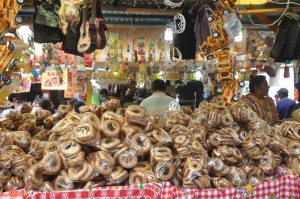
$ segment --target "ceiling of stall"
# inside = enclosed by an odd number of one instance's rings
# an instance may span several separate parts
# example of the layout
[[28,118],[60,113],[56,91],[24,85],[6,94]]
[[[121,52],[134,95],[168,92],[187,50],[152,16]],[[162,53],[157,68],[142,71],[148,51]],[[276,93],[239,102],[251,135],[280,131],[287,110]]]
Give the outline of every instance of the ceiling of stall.
[[[172,9],[170,8],[165,9],[164,0],[101,0],[102,11],[104,15],[107,24],[122,25],[165,25],[173,20],[174,15],[181,12],[182,8],[185,6],[191,7],[200,0],[185,0],[181,7]],[[256,18],[256,14],[263,14],[268,17],[271,21],[275,21],[284,12],[286,5],[282,4],[288,0],[273,0],[277,2],[281,2],[281,4],[269,3],[268,0],[237,0],[239,12],[241,15],[241,20],[242,24],[250,24],[249,15],[254,23],[261,23],[261,21]],[[32,24],[32,17],[34,13],[33,0],[26,0],[19,14],[24,17],[24,23]],[[291,4],[289,9],[295,12],[300,13],[300,5]],[[214,7],[212,0],[208,0],[207,3],[210,7]],[[254,5],[256,9],[249,9],[249,1]],[[181,2],[181,0],[171,0],[174,2]]]

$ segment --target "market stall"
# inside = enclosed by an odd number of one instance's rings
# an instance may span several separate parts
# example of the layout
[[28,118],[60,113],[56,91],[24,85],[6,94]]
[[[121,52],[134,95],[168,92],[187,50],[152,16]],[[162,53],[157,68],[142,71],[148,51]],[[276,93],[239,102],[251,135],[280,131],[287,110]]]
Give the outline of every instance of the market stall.
[[[200,0],[189,10],[183,9],[182,14],[175,14],[166,27],[120,27],[107,25],[101,10],[101,1],[78,1],[68,0],[47,5],[48,1],[33,1],[35,12],[32,31],[27,26],[28,34],[25,43],[24,29],[18,29],[18,13],[24,2],[12,0],[8,2],[0,2],[0,15],[5,26],[1,32],[0,56],[0,105],[12,110],[0,115],[0,198],[30,199],[49,198],[200,198],[271,198],[296,199],[300,197],[300,109],[294,111],[287,120],[278,121],[278,113],[267,108],[274,107],[273,99],[268,97],[264,105],[259,104],[262,100],[249,97],[247,101],[242,95],[252,92],[249,83],[250,77],[263,75],[264,91],[274,90],[294,80],[298,73],[299,41],[291,42],[290,38],[299,39],[300,31],[297,25],[300,18],[297,14],[284,11],[276,34],[244,28],[241,22],[237,2],[233,0],[214,0],[209,4]],[[65,99],[75,98],[84,103],[75,111],[71,104],[58,106],[56,112],[26,102],[20,103],[8,101],[12,93],[31,93],[31,84],[40,84],[43,96],[52,100],[51,91],[61,91]],[[144,107],[139,105],[139,100],[148,96],[151,90],[151,81],[161,79],[168,83],[169,95],[177,96],[170,104],[162,119],[157,113],[148,113]],[[194,35],[195,49],[189,53],[180,35]],[[99,103],[99,91],[106,87],[111,99]],[[190,23],[191,12],[204,19],[194,26]],[[184,1],[180,3],[165,1],[165,5],[172,8],[181,7]],[[240,42],[236,39],[241,35],[245,37]],[[296,30],[286,33],[288,28]],[[8,30],[15,33],[7,35]]]

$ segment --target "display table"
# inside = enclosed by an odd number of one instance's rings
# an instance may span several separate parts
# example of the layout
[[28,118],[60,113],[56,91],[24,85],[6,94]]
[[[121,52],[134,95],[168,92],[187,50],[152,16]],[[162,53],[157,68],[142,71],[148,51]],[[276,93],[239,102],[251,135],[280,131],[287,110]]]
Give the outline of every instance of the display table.
[[298,179],[293,175],[288,174],[284,176],[280,177],[276,180],[262,183],[255,186],[249,185],[245,187],[228,189],[184,189],[176,187],[171,186],[169,182],[164,182],[162,190],[161,199],[168,199],[172,198],[181,199],[192,199],[196,198],[207,199],[235,199],[239,198],[264,199],[300,199],[300,183]]
[[101,187],[93,189],[82,190],[70,191],[52,192],[42,193],[31,191],[26,194],[25,198],[28,199],[85,199],[118,199],[139,199],[143,198],[152,199],[157,199],[161,198],[161,193],[162,185],[159,183],[151,183],[143,185],[121,186]]
[[28,191],[22,190],[0,193],[0,199],[75,199],[148,199],[195,199],[199,198],[208,199],[236,199],[240,198],[255,199],[300,199],[300,177],[298,180],[294,175],[288,174],[278,178],[277,180],[270,181],[259,184],[255,186],[249,185],[245,187],[228,189],[185,189],[171,186],[170,182],[156,183],[151,183],[143,185],[122,186],[102,187],[93,189],[69,191],[53,192],[42,193],[33,191]]

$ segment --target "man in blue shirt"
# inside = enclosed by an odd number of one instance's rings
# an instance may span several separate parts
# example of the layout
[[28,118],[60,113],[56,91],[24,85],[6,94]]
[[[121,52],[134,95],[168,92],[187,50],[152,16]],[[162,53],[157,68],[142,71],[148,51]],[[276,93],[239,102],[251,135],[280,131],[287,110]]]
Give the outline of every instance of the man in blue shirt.
[[285,88],[281,88],[278,92],[278,94],[280,99],[277,103],[276,101],[276,106],[278,111],[280,120],[288,118],[291,118],[291,114],[295,106],[296,102],[293,100],[288,98],[288,90]]

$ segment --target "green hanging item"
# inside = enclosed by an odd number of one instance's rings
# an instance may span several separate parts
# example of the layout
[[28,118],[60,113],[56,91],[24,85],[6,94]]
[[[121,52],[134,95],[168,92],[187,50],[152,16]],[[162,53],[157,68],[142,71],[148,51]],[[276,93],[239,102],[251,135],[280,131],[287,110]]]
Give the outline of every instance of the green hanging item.
[[92,89],[92,104],[95,104],[100,105],[99,97],[99,93],[97,88],[93,86]]

